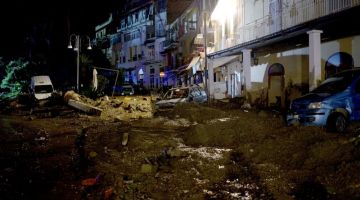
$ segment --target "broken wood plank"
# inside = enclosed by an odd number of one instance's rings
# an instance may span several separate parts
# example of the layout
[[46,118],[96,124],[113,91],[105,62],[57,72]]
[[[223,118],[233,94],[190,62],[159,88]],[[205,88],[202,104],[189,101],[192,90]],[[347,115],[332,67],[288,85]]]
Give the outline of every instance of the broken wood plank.
[[88,114],[90,114],[100,116],[103,110],[96,107],[86,104],[82,102],[71,99],[69,99],[68,104],[70,106],[74,108],[84,112]]

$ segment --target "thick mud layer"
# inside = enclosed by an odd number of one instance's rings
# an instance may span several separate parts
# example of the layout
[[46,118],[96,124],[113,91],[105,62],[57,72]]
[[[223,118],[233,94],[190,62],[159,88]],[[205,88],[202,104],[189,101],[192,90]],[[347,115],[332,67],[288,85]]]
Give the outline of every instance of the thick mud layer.
[[54,117],[38,117],[2,115],[0,119],[1,134],[0,157],[0,191],[1,199],[356,199],[360,197],[359,187],[360,181],[358,170],[360,166],[358,145],[360,141],[357,124],[352,125],[347,133],[343,135],[328,133],[318,127],[286,127],[278,115],[268,112],[244,111],[238,108],[228,109],[187,104],[178,106],[173,110],[161,113],[155,113],[155,117],[128,122],[122,121],[105,120],[100,117],[90,116],[75,113]]

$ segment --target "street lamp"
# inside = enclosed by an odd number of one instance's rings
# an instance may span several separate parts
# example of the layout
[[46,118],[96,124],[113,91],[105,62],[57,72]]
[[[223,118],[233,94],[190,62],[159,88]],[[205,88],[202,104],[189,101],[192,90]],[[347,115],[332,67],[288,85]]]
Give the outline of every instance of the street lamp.
[[165,74],[162,70],[159,75],[160,77],[162,87],[163,86],[164,86],[163,82],[163,78],[165,75]]
[[[77,52],[77,83],[76,87],[78,93],[79,91],[79,67],[80,59],[81,43],[81,39],[80,35],[71,34],[70,36],[68,48],[71,49],[72,49]],[[90,50],[92,49],[90,39],[90,37],[88,36],[85,37],[88,39],[88,45],[87,49]],[[72,42],[75,42],[75,45],[73,49]]]

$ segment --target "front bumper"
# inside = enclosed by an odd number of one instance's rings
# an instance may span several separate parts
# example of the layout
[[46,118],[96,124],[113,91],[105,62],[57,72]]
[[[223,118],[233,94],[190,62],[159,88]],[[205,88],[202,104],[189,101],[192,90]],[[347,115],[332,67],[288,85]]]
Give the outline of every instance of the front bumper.
[[298,123],[302,124],[300,125],[311,126],[326,126],[328,115],[329,117],[330,110],[326,109],[310,109],[300,112],[290,112],[287,116],[287,123],[288,125],[292,125]]

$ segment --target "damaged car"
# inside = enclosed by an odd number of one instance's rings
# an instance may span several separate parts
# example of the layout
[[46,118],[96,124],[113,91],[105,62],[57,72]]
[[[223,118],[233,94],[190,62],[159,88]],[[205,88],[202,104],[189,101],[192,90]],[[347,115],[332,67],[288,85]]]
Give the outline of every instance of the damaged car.
[[292,101],[289,114],[287,116],[287,123],[290,125],[296,122],[305,125],[309,125],[326,127],[328,130],[338,132],[345,132],[350,121],[358,121],[360,118],[360,69],[347,70],[336,74],[326,80],[308,94]]
[[160,100],[159,98],[157,103],[156,101],[155,107],[156,109],[167,108],[171,108],[175,106],[180,103],[193,102],[199,103],[203,103],[207,102],[207,96],[205,91],[202,87],[198,86],[191,86],[187,87],[182,87],[169,89]]

